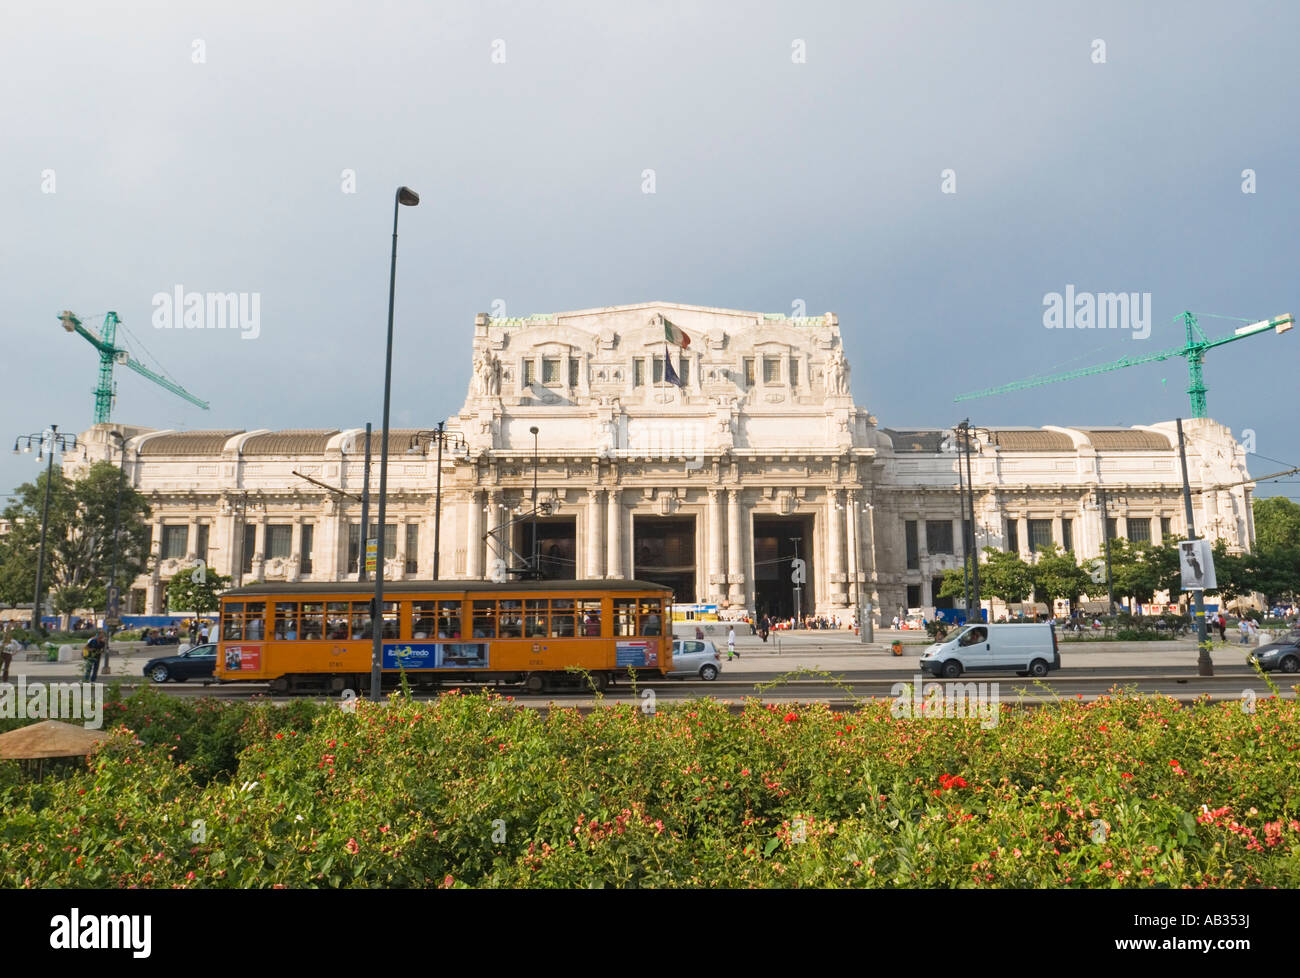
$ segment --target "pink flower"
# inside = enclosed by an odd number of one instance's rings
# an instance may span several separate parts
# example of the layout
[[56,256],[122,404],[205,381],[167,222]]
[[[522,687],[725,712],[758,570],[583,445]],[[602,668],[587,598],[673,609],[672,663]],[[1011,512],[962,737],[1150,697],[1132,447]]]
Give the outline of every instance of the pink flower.
[[350,838],[345,846],[346,851],[354,855],[359,852],[359,845],[355,838]]

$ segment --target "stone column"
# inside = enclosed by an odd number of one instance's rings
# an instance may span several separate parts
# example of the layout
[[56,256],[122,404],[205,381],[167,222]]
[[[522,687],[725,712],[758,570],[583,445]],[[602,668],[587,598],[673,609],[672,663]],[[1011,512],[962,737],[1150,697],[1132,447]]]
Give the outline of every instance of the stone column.
[[610,489],[608,493],[607,508],[608,531],[606,536],[607,554],[605,577],[612,579],[620,579],[625,577],[622,555],[622,491],[618,489]]
[[466,576],[470,579],[483,579],[482,555],[483,549],[481,538],[483,531],[483,503],[480,492],[474,488],[468,491],[468,504],[466,544]]
[[1054,543],[1059,547],[1064,547],[1063,517],[1059,515],[1052,517],[1052,533]]
[[586,566],[583,575],[589,579],[598,579],[604,576],[603,549],[603,523],[604,515],[601,510],[601,489],[587,489],[588,505],[586,535]]
[[303,516],[297,515],[293,520],[291,533],[290,562],[286,577],[287,581],[297,581],[301,575]]
[[744,604],[745,565],[742,547],[740,490],[731,488],[728,492],[727,514],[728,530],[727,557],[729,593],[729,600],[734,605]]
[[827,591],[827,600],[834,605],[843,605],[845,600],[843,544],[844,530],[843,512],[839,507],[840,489],[828,489],[825,509],[827,517],[827,532],[825,544],[830,585]]
[[[486,511],[483,531],[489,533],[502,523],[500,511],[502,503],[502,496],[500,490],[490,489],[486,491]],[[496,536],[488,536],[485,542],[485,558],[484,577],[490,577],[497,558],[509,560]]]
[[848,585],[846,589],[848,604],[856,609],[860,601],[859,584],[859,533],[857,491],[848,488],[845,492],[845,515]]
[[708,492],[708,501],[707,544],[708,548],[707,577],[705,593],[709,603],[719,602],[726,593],[722,583],[725,579],[723,559],[722,489],[710,488]]
[[1027,516],[1018,518],[1018,533],[1019,555],[1023,558],[1027,558],[1032,555],[1031,543],[1029,536],[1029,521]]

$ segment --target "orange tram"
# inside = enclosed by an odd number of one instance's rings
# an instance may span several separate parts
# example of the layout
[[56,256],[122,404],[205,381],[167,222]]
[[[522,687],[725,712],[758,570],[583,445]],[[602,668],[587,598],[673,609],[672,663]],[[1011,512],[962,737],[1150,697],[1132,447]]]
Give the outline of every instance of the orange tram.
[[580,666],[601,691],[634,668],[638,676],[662,678],[672,669],[671,589],[660,585],[632,580],[483,582],[485,581],[385,581],[383,610],[376,620],[371,582],[261,583],[230,589],[222,594],[215,675],[218,680],[268,682],[272,692],[365,690],[370,684],[374,627],[380,627],[384,686],[395,686],[403,672],[414,687],[471,681],[521,684],[533,694],[558,686],[588,687],[587,679],[566,669]]

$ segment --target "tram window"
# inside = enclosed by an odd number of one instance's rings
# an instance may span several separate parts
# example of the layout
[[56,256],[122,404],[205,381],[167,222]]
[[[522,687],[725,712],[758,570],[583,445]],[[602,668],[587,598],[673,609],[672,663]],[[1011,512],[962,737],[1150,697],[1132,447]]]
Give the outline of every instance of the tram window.
[[305,602],[301,605],[300,638],[304,640],[318,640],[323,637],[324,617],[324,605],[317,602]]
[[399,611],[397,602],[384,602],[381,617],[381,624],[380,631],[382,639],[395,639],[399,637]]
[[663,631],[661,609],[663,604],[658,600],[643,599],[640,604],[640,635],[661,635]]
[[530,599],[525,601],[525,612],[524,633],[527,638],[542,638],[547,637],[548,611],[548,601],[544,599]]
[[370,602],[351,602],[351,614],[350,637],[355,640],[372,638],[370,607]]
[[297,602],[288,602],[278,601],[275,607],[275,621],[274,636],[276,641],[293,641],[299,638],[298,618],[299,610]]
[[332,640],[347,640],[349,636],[349,604],[345,602],[331,602],[326,605],[326,614],[328,625],[328,637]]
[[550,601],[550,637],[571,637],[575,635],[575,601],[570,598],[557,598]]
[[250,602],[245,604],[245,616],[244,639],[252,641],[259,641],[265,638],[266,627],[265,622],[266,606],[265,602]]
[[504,638],[521,638],[523,633],[522,612],[522,603],[517,600],[501,600],[498,607],[498,636]]
[[582,599],[578,601],[581,626],[581,635],[588,637],[599,637],[601,633],[601,601],[597,599]]
[[423,640],[433,637],[436,632],[436,625],[437,603],[432,601],[419,602],[412,603],[412,639],[417,640]]
[[627,599],[619,598],[614,600],[614,636],[631,636],[636,634],[636,599]]
[[489,600],[474,600],[473,605],[473,638],[493,638],[496,634],[495,601]]
[[438,622],[437,637],[449,639],[459,639],[461,635],[461,627],[460,623],[461,607],[460,601],[438,601]]
[[239,641],[243,639],[243,602],[225,604],[222,617],[222,635],[223,641]]

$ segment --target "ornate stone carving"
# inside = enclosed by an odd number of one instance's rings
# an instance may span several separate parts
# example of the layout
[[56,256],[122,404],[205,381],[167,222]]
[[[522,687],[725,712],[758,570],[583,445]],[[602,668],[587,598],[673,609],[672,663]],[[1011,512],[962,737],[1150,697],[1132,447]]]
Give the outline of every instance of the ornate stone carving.
[[500,396],[500,360],[489,350],[476,357],[474,365],[476,393],[480,396],[491,397]]

